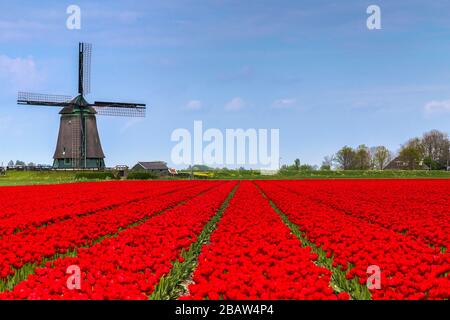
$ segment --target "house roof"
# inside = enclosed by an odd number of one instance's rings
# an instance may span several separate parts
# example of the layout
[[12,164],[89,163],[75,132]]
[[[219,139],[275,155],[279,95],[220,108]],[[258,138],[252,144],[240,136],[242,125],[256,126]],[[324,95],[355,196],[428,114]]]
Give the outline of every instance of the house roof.
[[[407,166],[408,168],[408,163],[403,160],[400,156],[398,156],[392,160],[386,165],[384,169],[389,170],[398,170],[405,169]],[[417,164],[418,169],[429,169],[429,167],[421,161],[421,162]]]
[[165,162],[161,161],[154,161],[152,162],[138,162],[137,166],[138,165],[140,165],[143,169],[148,170],[168,170],[167,164]]
[[408,165],[404,163],[400,157],[401,156],[397,156],[388,163],[383,169],[399,169],[403,168]]

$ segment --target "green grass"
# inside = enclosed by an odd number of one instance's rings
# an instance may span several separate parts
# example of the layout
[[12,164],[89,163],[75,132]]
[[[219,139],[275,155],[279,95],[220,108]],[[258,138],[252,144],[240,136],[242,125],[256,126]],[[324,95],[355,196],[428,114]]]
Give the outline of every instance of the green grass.
[[0,176],[0,186],[30,185],[41,184],[49,184],[64,183],[75,182],[75,176],[76,172],[70,171],[12,171],[8,171],[5,176]]
[[[354,179],[368,178],[372,179],[395,178],[411,179],[416,178],[441,178],[450,179],[450,171],[429,171],[425,170],[405,171],[395,171],[391,170],[381,171],[363,171],[359,170],[339,171],[305,171],[285,170],[271,176],[261,175],[259,171],[253,170],[212,170],[210,171],[197,171],[195,178],[208,179],[236,179],[240,180],[265,179],[343,179],[341,178]],[[86,179],[77,180],[77,171],[8,171],[5,176],[0,176],[0,186],[47,184],[67,183],[79,181],[85,181]],[[179,180],[180,178],[168,176],[160,179],[170,179]],[[186,177],[181,179],[188,179],[188,175]]]
[[194,175],[207,177],[210,179],[279,179],[362,179],[366,178],[375,179],[398,178],[403,179],[430,178],[450,178],[450,171],[405,170],[387,170],[383,171],[379,170],[369,170],[371,171],[359,170],[336,171],[326,170],[309,171],[299,170],[283,170],[274,175],[261,175],[259,171],[253,170],[211,170],[209,171],[198,171],[194,172]]
[[327,179],[340,178],[351,178],[360,179],[369,178],[373,179],[380,178],[382,179],[389,178],[450,178],[450,171],[441,171],[433,170],[435,171],[423,170],[372,170],[368,171],[364,170],[355,170],[337,171],[324,170],[320,171],[284,171],[275,177],[286,178],[323,178]]

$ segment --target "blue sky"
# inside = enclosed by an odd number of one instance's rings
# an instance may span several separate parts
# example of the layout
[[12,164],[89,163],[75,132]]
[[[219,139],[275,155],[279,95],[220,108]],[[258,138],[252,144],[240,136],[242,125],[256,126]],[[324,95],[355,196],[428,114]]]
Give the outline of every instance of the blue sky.
[[[87,100],[108,100],[145,102],[149,107],[146,119],[99,117],[98,123],[107,165],[132,164],[139,160],[164,160],[170,162],[170,152],[175,143],[170,141],[172,130],[179,128],[193,129],[193,120],[202,120],[205,128],[280,128],[280,153],[283,163],[291,163],[297,156],[303,163],[320,164],[324,155],[332,154],[344,145],[385,145],[394,151],[409,138],[432,129],[450,130],[450,1],[363,1],[302,1],[167,0],[155,1],[74,1],[1,1],[0,21],[0,162],[15,159],[51,164],[59,125],[58,110],[53,108],[16,106],[17,90],[46,93],[75,95],[77,86],[76,65],[77,42],[93,42],[92,91]],[[371,3],[381,6],[382,30],[369,31],[366,26],[366,9]],[[81,7],[81,30],[67,30],[66,25],[66,7],[72,3]]]

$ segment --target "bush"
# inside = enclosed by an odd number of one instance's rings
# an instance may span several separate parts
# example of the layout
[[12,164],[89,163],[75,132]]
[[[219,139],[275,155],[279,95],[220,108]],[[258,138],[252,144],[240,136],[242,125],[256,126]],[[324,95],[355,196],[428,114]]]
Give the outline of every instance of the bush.
[[79,172],[77,174],[76,172],[75,179],[78,180],[102,180],[117,179],[113,172]]
[[143,172],[130,172],[128,175],[127,179],[130,180],[144,180],[155,179],[159,177],[157,175],[153,173]]

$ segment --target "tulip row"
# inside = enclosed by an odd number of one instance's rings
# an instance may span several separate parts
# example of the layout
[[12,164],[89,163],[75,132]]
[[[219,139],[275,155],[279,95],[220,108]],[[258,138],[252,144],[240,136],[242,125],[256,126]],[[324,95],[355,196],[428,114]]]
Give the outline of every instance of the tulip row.
[[89,245],[100,238],[116,232],[120,229],[150,217],[162,211],[219,185],[222,182],[203,182],[192,188],[185,188],[169,194],[157,194],[140,201],[130,203],[125,206],[121,206],[91,215],[77,217],[37,229],[33,232],[26,232],[4,237],[0,242],[0,280],[13,276],[17,270],[26,265],[38,264],[45,259],[50,259],[56,254],[62,254],[80,247]]
[[[373,286],[370,291],[373,299],[450,299],[450,255],[440,253],[438,248],[434,249],[421,242],[360,218],[356,218],[313,200],[308,195],[309,191],[307,186],[295,193],[279,186],[277,182],[262,181],[256,183],[282,212],[286,214],[290,221],[296,224],[308,239],[327,253],[334,260],[333,264],[346,271],[347,279],[359,278],[360,284],[365,284],[371,274],[367,272],[369,267],[375,265],[380,268],[380,287]],[[448,220],[441,223],[448,225]]]
[[[53,186],[52,194],[53,198],[49,199],[41,200],[39,193],[30,193],[30,201],[17,202],[15,207],[8,206],[11,201],[0,202],[0,212],[2,215],[0,218],[0,236],[10,235],[22,231],[33,231],[41,226],[72,218],[72,217],[90,214],[103,210],[105,210],[167,192],[171,192],[187,186],[186,182],[177,182],[172,184],[166,183],[157,183],[140,182],[130,185],[129,183],[121,184],[117,182],[109,183],[88,183],[70,184],[72,188],[76,189],[78,193],[70,193],[66,191],[61,194],[59,190],[59,186]],[[7,195],[8,191],[2,192],[3,196]],[[46,186],[48,191],[50,186]],[[123,192],[125,188],[128,192]]]
[[339,181],[329,181],[325,184],[318,181],[281,181],[276,184],[301,194],[302,196],[329,206],[357,218],[374,223],[412,238],[420,240],[432,246],[446,248],[450,243],[450,224],[444,222],[450,220],[450,212],[449,208],[450,198],[450,180],[368,180],[356,181],[343,180]]
[[311,252],[309,247],[302,248],[299,240],[295,237],[255,186],[252,182],[244,181],[240,185],[218,224],[216,230],[211,234],[210,244],[204,247],[198,259],[198,266],[193,275],[193,283],[188,288],[190,294],[181,299],[339,299],[349,299],[348,294],[343,293],[336,295],[330,285],[331,271],[317,266],[312,262],[317,259],[317,255]]
[[[24,214],[24,206],[31,211],[33,205],[39,204],[43,208],[50,209],[59,207],[62,203],[66,206],[70,206],[84,202],[88,202],[91,197],[96,197],[106,193],[117,191],[124,184],[113,181],[105,183],[90,182],[86,183],[75,183],[55,185],[22,186],[12,187],[2,187],[2,192],[0,195],[0,204],[1,206],[0,219],[7,218],[18,214],[20,215]],[[139,185],[133,185],[133,190],[139,189]],[[126,184],[130,184],[128,181]]]
[[[47,263],[47,267],[36,269],[35,274],[30,276],[27,280],[20,283],[12,290],[0,294],[0,299],[146,299],[153,290],[160,277],[169,272],[172,266],[172,261],[179,259],[182,251],[187,250],[201,232],[206,223],[213,217],[231,190],[237,182],[221,182],[209,191],[191,199],[141,224],[118,233],[117,237],[107,238],[90,248],[80,249],[75,257],[60,258],[51,263]],[[67,283],[68,276],[66,272],[70,265],[75,265],[81,269],[80,290],[68,288]],[[145,204],[149,210],[153,210],[153,205]],[[211,184],[203,182],[206,186]]]

